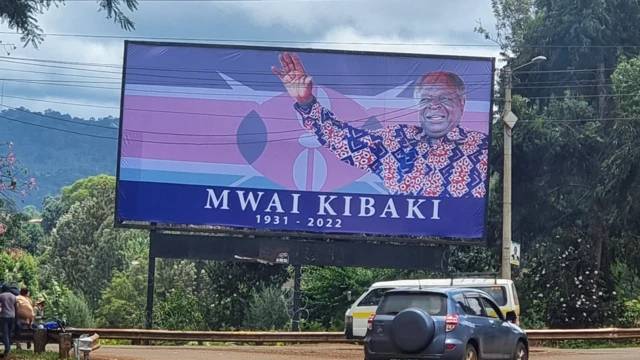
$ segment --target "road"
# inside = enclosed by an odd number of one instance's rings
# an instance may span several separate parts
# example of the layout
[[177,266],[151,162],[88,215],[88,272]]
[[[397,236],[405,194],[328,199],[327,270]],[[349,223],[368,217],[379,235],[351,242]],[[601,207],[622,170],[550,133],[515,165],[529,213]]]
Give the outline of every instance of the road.
[[[105,346],[98,350],[91,358],[95,360],[172,360],[179,359],[202,360],[342,360],[363,359],[361,348],[356,346],[342,345],[307,345],[305,346],[260,347],[238,346],[216,347],[153,347],[131,346]],[[640,358],[640,349],[612,349],[590,350],[544,350],[535,350],[531,355],[531,360],[636,360]]]

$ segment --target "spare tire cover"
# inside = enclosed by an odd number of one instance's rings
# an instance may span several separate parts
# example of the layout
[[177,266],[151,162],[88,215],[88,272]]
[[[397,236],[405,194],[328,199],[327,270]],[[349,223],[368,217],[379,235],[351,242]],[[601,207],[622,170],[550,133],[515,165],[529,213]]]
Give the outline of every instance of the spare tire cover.
[[435,333],[435,324],[431,316],[422,310],[418,309],[406,309],[398,314],[392,322],[390,332],[391,337],[396,346],[402,351],[406,353],[416,353],[421,351],[432,343]]

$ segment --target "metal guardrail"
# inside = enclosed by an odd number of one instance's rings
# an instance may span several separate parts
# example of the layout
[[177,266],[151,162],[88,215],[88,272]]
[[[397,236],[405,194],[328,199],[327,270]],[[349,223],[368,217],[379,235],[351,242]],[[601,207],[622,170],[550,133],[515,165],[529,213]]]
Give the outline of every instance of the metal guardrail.
[[71,334],[75,337],[81,334],[91,333],[95,333],[99,335],[101,339],[124,340],[159,341],[190,341],[244,343],[343,343],[349,342],[341,332],[248,332],[236,331],[228,332],[206,331],[177,331],[155,330],[129,329],[67,329],[66,332]]
[[[358,341],[347,340],[342,332],[244,332],[182,331],[149,330],[127,329],[69,329],[66,331],[76,337],[82,334],[93,333],[98,334],[101,339],[151,341],[189,341],[245,343],[353,343]],[[529,340],[534,341],[594,340],[640,339],[640,328],[634,329],[605,328],[603,329],[584,329],[554,330],[548,329],[526,330]]]
[[633,339],[640,339],[640,329],[638,328],[627,329],[615,328],[604,328],[600,329],[565,329],[559,330],[553,329],[525,330],[530,341],[554,341],[577,340],[610,340]]

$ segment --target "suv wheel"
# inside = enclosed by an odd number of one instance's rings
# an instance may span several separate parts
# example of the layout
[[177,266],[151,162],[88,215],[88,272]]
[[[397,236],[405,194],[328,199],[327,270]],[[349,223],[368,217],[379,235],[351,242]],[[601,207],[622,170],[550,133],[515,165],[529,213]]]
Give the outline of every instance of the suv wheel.
[[465,351],[465,355],[464,359],[467,360],[478,360],[477,352],[475,348],[472,344],[468,344]]
[[528,360],[528,354],[527,349],[524,343],[520,341],[519,341],[516,347],[515,355],[514,356],[514,360]]

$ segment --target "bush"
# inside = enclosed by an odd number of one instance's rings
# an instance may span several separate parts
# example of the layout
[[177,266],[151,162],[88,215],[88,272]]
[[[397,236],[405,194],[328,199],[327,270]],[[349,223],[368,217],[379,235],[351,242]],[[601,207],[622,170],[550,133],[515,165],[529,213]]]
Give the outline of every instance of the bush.
[[175,289],[171,290],[165,301],[159,301],[156,305],[156,310],[154,315],[154,319],[155,326],[161,329],[172,330],[204,330],[203,304],[201,300],[189,292],[185,291],[181,285],[177,285]]
[[253,291],[248,307],[245,312],[245,318],[243,322],[244,328],[248,330],[260,330],[264,331],[271,330],[282,330],[286,328],[290,319],[287,312],[286,304],[280,289],[276,287],[268,287],[259,292]]
[[65,296],[63,300],[64,313],[66,314],[66,320],[68,325],[72,327],[85,328],[90,328],[95,327],[95,321],[91,311],[86,301],[82,295],[78,296],[71,292],[68,292]]
[[5,252],[0,253],[0,276],[2,277],[2,281],[19,287],[28,286],[34,294],[38,292],[38,282],[37,278],[38,272],[38,265],[36,259],[28,253],[20,249],[6,249]]

